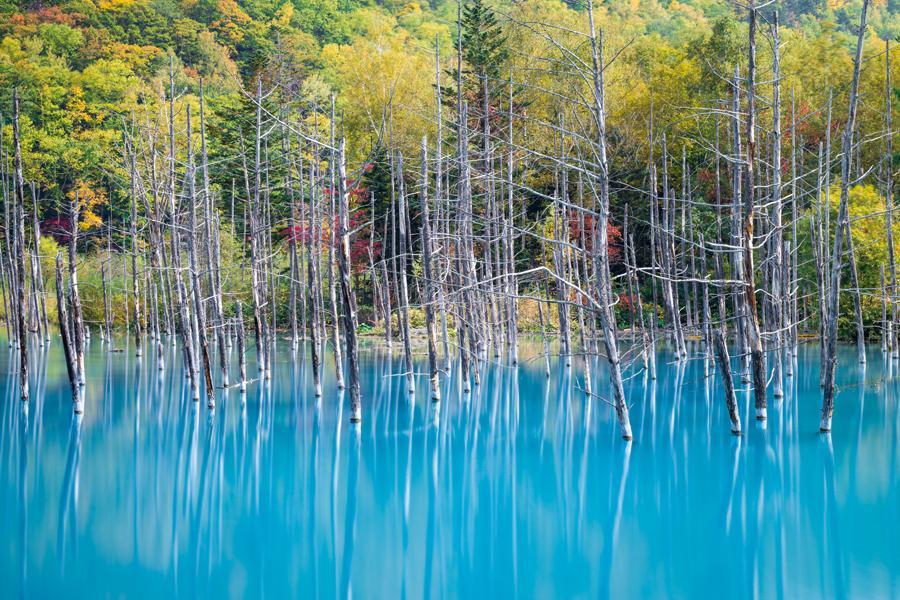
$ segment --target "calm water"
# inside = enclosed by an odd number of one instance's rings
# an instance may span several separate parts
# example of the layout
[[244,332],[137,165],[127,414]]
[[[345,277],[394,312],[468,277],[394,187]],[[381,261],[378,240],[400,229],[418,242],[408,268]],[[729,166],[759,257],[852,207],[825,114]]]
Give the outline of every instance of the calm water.
[[107,353],[96,337],[89,350],[86,413],[74,421],[60,343],[34,359],[33,402],[23,411],[6,342],[0,349],[0,391],[0,588],[2,597],[116,596],[421,597],[635,597],[900,598],[900,410],[900,381],[873,347],[866,370],[859,368],[852,350],[843,351],[833,435],[818,435],[818,348],[803,346],[783,401],[773,402],[765,428],[748,419],[751,397],[741,391],[745,436],[732,438],[718,379],[704,380],[700,360],[677,367],[663,351],[656,384],[639,374],[626,382],[636,441],[623,444],[608,405],[583,397],[580,369],[556,365],[548,381],[539,359],[518,368],[492,367],[471,397],[446,384],[439,414],[425,398],[425,378],[414,403],[407,400],[400,359],[372,350],[363,353],[364,420],[360,429],[349,426],[344,398],[336,392],[330,372],[320,404],[312,397],[308,363],[294,362],[283,343],[270,385],[251,385],[245,399],[235,390],[222,397],[214,414],[190,401],[173,349],[167,349],[169,369],[159,378],[152,352],[139,363],[131,352]]

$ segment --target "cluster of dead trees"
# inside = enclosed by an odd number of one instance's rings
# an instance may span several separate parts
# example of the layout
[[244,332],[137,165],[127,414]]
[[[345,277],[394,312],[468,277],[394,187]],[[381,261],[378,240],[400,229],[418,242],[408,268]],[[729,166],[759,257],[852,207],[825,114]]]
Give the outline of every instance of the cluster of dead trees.
[[[279,334],[286,338],[294,355],[311,362],[315,396],[322,396],[323,367],[330,349],[338,388],[349,387],[351,421],[362,419],[357,297],[363,284],[372,302],[372,321],[382,325],[385,346],[401,351],[410,398],[418,380],[413,354],[420,338],[411,323],[411,312],[423,311],[429,398],[441,401],[441,378],[460,377],[467,393],[492,361],[519,364],[519,307],[536,303],[547,376],[554,352],[567,367],[578,361],[586,394],[610,404],[625,439],[632,437],[624,382],[630,370],[655,378],[657,345],[668,339],[678,360],[703,359],[709,377],[718,371],[734,434],[741,433],[731,361],[738,358],[737,377],[753,386],[756,419],[766,419],[768,396],[782,397],[785,377],[792,377],[802,323],[817,322],[822,342],[822,431],[829,431],[834,407],[837,324],[842,276],[848,272],[855,305],[859,359],[865,360],[863,321],[848,207],[850,186],[865,177],[857,148],[864,142],[855,122],[868,2],[863,2],[846,118],[838,151],[828,139],[812,162],[798,150],[794,94],[781,86],[778,14],[766,12],[767,31],[760,33],[761,12],[751,0],[746,64],[733,70],[729,97],[714,107],[716,139],[705,141],[715,173],[715,202],[693,197],[696,181],[679,140],[672,142],[650,117],[645,202],[613,215],[605,84],[608,59],[589,4],[589,29],[569,48],[535,25],[560,51],[548,63],[576,89],[554,123],[536,122],[513,99],[522,82],[479,79],[481,106],[463,94],[461,49],[457,49],[455,102],[448,102],[439,45],[435,58],[436,138],[423,139],[417,156],[407,156],[382,139],[389,171],[388,198],[377,198],[360,184],[365,168],[348,171],[346,146],[334,106],[296,109],[282,80],[245,92],[253,111],[240,126],[240,155],[213,164],[208,155],[206,105],[201,84],[197,114],[183,101],[171,69],[168,90],[161,90],[157,119],[123,119],[121,164],[131,216],[116,249],[126,257],[124,311],[137,356],[153,345],[159,370],[165,369],[164,343],[178,344],[193,398],[214,408],[219,390],[247,386],[244,323],[252,327],[258,380],[270,378]],[[45,344],[50,338],[40,254],[39,189],[26,194],[16,100],[13,109],[13,158],[2,156],[5,226],[0,264],[10,344],[17,347],[22,399],[28,400],[28,335]],[[80,410],[87,336],[78,290],[78,197],[58,211],[70,220],[67,277],[57,256],[57,314],[76,410]],[[884,175],[889,261],[884,289],[884,351],[897,355],[896,271],[893,250],[890,73],[885,83]],[[114,349],[111,273],[104,266],[102,339]],[[817,280],[811,285],[798,275],[801,242],[812,245]],[[222,235],[240,239],[240,267],[223,267]],[[763,36],[773,49],[772,71],[759,77],[756,43]],[[548,132],[557,150],[552,154],[529,147],[527,130]],[[839,163],[840,196],[837,223],[831,223],[829,188]],[[527,218],[526,203],[537,199],[543,207],[540,221]],[[537,172],[552,178],[552,191],[532,185]],[[764,102],[772,114],[761,136],[759,103]],[[232,383],[232,354],[237,343],[238,383]],[[540,250],[531,262],[521,260],[526,247]],[[228,278],[250,282],[239,295]],[[787,157],[782,137],[789,127],[792,143]],[[669,174],[680,158],[681,182]],[[113,254],[112,226],[108,227],[107,255]],[[641,247],[635,242],[637,229],[647,233]],[[597,356],[607,363],[600,382]]]

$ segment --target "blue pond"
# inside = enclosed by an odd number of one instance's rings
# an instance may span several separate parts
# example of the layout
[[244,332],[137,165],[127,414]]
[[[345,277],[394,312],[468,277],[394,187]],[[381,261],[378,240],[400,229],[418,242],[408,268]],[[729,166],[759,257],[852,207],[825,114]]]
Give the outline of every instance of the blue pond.
[[[190,400],[176,349],[167,346],[167,370],[160,376],[152,350],[139,362],[130,350],[110,354],[96,338],[88,350],[85,415],[74,420],[60,343],[33,351],[32,401],[26,406],[18,400],[15,360],[2,342],[0,384],[0,595],[7,597],[331,597],[388,598],[559,597],[900,598],[900,424],[898,368],[872,347],[865,369],[856,362],[854,350],[842,348],[833,434],[819,435],[818,346],[802,345],[782,400],[772,400],[765,426],[749,419],[752,401],[746,388],[739,391],[745,435],[732,437],[718,377],[704,379],[702,359],[678,365],[661,349],[657,381],[633,372],[626,384],[636,440],[624,444],[608,404],[584,397],[579,361],[569,370],[555,360],[548,380],[540,356],[515,368],[486,365],[481,386],[463,396],[458,380],[446,379],[439,411],[427,398],[423,376],[414,403],[406,395],[401,359],[372,348],[362,351],[363,423],[350,426],[346,398],[335,390],[333,372],[326,373],[324,396],[318,404],[313,397],[309,361],[294,360],[282,341],[270,383],[220,394],[215,413]],[[607,397],[603,366],[594,364],[595,390]],[[535,356],[538,345],[522,350]]]

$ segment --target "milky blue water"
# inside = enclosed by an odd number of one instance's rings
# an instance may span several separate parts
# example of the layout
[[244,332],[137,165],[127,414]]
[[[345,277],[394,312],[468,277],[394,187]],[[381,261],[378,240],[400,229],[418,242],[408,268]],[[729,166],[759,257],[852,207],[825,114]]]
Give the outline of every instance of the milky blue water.
[[[900,598],[900,410],[900,380],[875,347],[864,370],[856,363],[854,350],[842,350],[833,434],[819,435],[818,348],[802,346],[784,400],[772,401],[765,427],[749,419],[752,401],[745,389],[740,394],[745,435],[732,437],[717,375],[704,380],[702,360],[677,365],[661,350],[657,382],[635,373],[626,383],[636,440],[624,444],[607,403],[585,398],[579,361],[569,371],[554,358],[551,377],[546,379],[541,358],[515,368],[486,366],[482,385],[468,396],[446,379],[439,411],[427,399],[423,376],[414,403],[407,399],[400,360],[375,349],[363,351],[363,424],[350,426],[346,398],[335,390],[332,370],[327,373],[324,398],[314,401],[308,362],[292,361],[286,342],[279,349],[271,383],[224,393],[214,414],[190,400],[175,349],[167,348],[167,371],[160,377],[152,351],[139,362],[130,350],[112,354],[95,338],[87,356],[86,410],[82,420],[74,419],[59,341],[46,352],[33,348],[33,399],[26,408],[18,399],[15,361],[3,341],[0,354],[0,594],[4,597],[330,597],[389,598],[559,597]],[[595,363],[595,390],[608,398],[603,369]]]

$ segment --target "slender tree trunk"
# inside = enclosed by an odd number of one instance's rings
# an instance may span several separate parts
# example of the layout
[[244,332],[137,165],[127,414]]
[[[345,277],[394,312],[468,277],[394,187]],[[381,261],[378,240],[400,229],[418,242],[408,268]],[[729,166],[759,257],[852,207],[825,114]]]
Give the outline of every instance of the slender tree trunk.
[[742,237],[744,286],[746,309],[746,335],[750,353],[755,401],[756,417],[759,421],[767,418],[766,376],[765,358],[759,326],[756,296],[754,254],[754,234],[756,177],[754,168],[756,147],[756,95],[755,88],[756,66],[756,40],[757,12],[755,0],[750,0],[750,23],[747,89],[748,102],[746,127],[747,131],[746,157],[743,165],[745,185],[744,196]]
[[782,288],[784,277],[784,259],[782,212],[782,192],[781,163],[782,159],[780,46],[778,12],[774,11],[772,28],[774,58],[773,63],[773,104],[772,161],[770,238],[771,242],[771,291],[772,323],[775,331],[770,332],[771,341],[774,351],[773,397],[778,398],[783,397],[783,363],[785,340],[785,322],[782,299],[784,295]]
[[345,162],[345,143],[341,138],[337,161],[337,171],[339,191],[339,264],[341,280],[341,289],[344,307],[343,311],[350,400],[350,421],[358,424],[361,420],[361,397],[359,373],[357,331],[358,327],[356,300],[352,286],[349,220],[349,196]]
[[834,408],[837,329],[844,234],[849,231],[849,197],[852,148],[852,136],[855,126],[859,96],[859,79],[867,20],[868,0],[863,0],[849,99],[848,117],[842,137],[841,182],[841,193],[838,218],[832,254],[831,277],[828,298],[828,316],[825,341],[826,349],[826,369],[820,429],[825,434],[831,430],[832,419]]
[[14,191],[16,198],[15,211],[15,255],[18,259],[16,267],[17,271],[16,288],[17,302],[16,311],[19,351],[19,364],[20,396],[22,401],[28,401],[30,396],[29,387],[29,363],[25,308],[26,304],[25,237],[25,212],[24,181],[19,124],[19,103],[17,89],[13,88],[14,117],[13,124],[14,152]]
[[630,441],[632,434],[628,406],[626,402],[622,378],[618,345],[615,330],[616,326],[610,303],[612,295],[608,248],[609,201],[609,174],[607,160],[606,137],[606,109],[604,95],[604,83],[602,51],[602,39],[598,41],[594,24],[593,3],[589,0],[589,18],[593,76],[593,98],[595,106],[595,121],[598,127],[597,145],[599,160],[599,170],[598,174],[600,191],[599,199],[595,253],[595,276],[599,285],[599,316],[613,389],[615,410],[623,438]]
[[86,384],[84,363],[85,341],[85,333],[82,308],[77,273],[77,261],[76,250],[78,231],[79,209],[79,199],[77,191],[70,204],[70,232],[68,250],[68,260],[70,295],[70,306],[73,337],[79,381],[82,386]]
[[214,409],[216,404],[215,393],[212,380],[208,340],[206,326],[206,312],[203,305],[203,292],[201,288],[198,260],[196,214],[195,166],[191,136],[191,112],[189,104],[187,110],[187,129],[188,151],[187,179],[189,210],[188,237],[188,247],[190,274],[194,303],[194,310],[197,321],[197,330],[206,391],[207,404],[209,409]]
[[423,136],[421,152],[421,167],[422,171],[419,196],[422,213],[421,217],[422,223],[423,268],[425,295],[423,301],[425,316],[429,365],[429,377],[432,402],[440,402],[439,369],[437,357],[434,308],[435,302],[435,285],[432,261],[431,218],[429,209],[428,186],[427,141]]
[[143,333],[141,307],[139,296],[139,283],[137,253],[138,238],[137,225],[137,173],[133,149],[129,152],[130,164],[131,190],[131,213],[130,226],[131,248],[132,294],[135,328],[134,332],[135,340],[135,355],[141,358],[143,351]]
[[886,63],[885,70],[885,154],[884,158],[886,221],[886,237],[890,277],[889,290],[891,313],[891,317],[887,324],[888,349],[894,358],[900,357],[900,341],[895,336],[899,332],[900,306],[898,306],[897,277],[893,233],[893,142],[892,119],[892,96],[894,92],[891,83],[891,58],[890,41],[885,41],[885,48]]
[[402,155],[398,155],[397,160],[398,202],[399,263],[398,270],[400,299],[399,297],[400,317],[401,321],[400,326],[403,337],[405,367],[408,391],[412,395],[415,391],[415,376],[412,358],[411,339],[411,331],[409,315],[409,301],[407,279],[407,258],[410,245],[407,232],[406,203],[406,196],[404,178],[403,159]]
[[247,380],[245,342],[245,337],[243,321],[243,311],[241,301],[235,302],[235,321],[239,363],[239,386],[242,393],[246,391]]
[[56,258],[56,280],[57,314],[69,381],[72,392],[73,410],[77,415],[83,412],[83,406],[76,354],[72,337],[72,327],[66,307],[66,301],[64,297],[62,271],[62,256],[60,251]]

